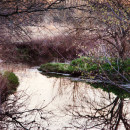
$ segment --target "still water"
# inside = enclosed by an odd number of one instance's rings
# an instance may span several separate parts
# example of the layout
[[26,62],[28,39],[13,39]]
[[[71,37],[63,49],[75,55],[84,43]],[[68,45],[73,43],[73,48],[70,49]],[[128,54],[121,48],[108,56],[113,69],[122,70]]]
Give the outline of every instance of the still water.
[[[129,106],[130,104],[129,99],[120,98],[112,93],[105,92],[101,89],[96,89],[88,84],[80,82],[73,82],[68,78],[62,78],[48,77],[43,75],[35,68],[30,68],[26,66],[18,65],[11,65],[5,66],[5,65],[0,68],[7,70],[13,70],[15,74],[19,77],[20,84],[15,94],[10,96],[10,99],[17,99],[17,100],[11,109],[15,109],[13,107],[17,107],[17,113],[21,112],[20,118],[19,120],[23,123],[26,128],[33,130],[42,130],[46,129],[51,130],[89,130],[87,129],[94,130],[129,130],[130,114],[130,110]],[[10,125],[8,129],[10,130],[14,130],[13,125]],[[25,129],[18,126],[15,130],[20,130]],[[26,112],[28,113],[23,113]]]

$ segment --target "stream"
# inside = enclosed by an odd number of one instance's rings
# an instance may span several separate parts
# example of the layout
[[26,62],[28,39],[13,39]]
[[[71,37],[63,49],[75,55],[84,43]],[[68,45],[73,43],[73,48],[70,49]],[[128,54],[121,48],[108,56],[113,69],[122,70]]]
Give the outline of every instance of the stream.
[[[27,128],[33,130],[45,130],[43,129],[52,130],[89,130],[87,129],[94,130],[107,130],[112,129],[125,130],[129,129],[130,115],[130,106],[129,108],[130,103],[128,98],[120,98],[114,94],[106,92],[99,88],[95,88],[90,85],[86,83],[80,82],[74,82],[69,79],[69,77],[63,77],[59,78],[46,76],[41,74],[37,69],[37,67],[30,68],[27,66],[19,64],[20,65],[13,65],[10,64],[6,65],[2,65],[0,66],[2,70],[10,70],[14,72],[19,78],[20,84],[15,94],[10,96],[9,98],[14,99],[12,98],[18,99],[18,103],[14,104],[17,105],[22,104],[18,111],[23,111],[35,109],[43,109],[37,113],[30,113],[29,116],[25,115],[19,120],[26,122],[34,120],[38,122],[37,126],[33,125]],[[12,125],[9,130],[14,130]],[[17,130],[21,130],[18,127]]]

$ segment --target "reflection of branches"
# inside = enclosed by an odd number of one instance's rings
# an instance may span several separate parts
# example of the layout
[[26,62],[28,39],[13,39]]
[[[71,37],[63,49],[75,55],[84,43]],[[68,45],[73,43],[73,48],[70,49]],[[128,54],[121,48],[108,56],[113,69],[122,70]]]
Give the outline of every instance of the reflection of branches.
[[[74,83],[73,87],[72,85],[68,85],[68,89],[73,89],[73,93],[68,93],[67,97],[68,96],[72,96],[71,97],[72,102],[71,102],[65,106],[65,110],[64,112],[69,115],[72,116],[72,119],[70,124],[75,128],[80,129],[91,129],[95,128],[105,130],[111,129],[109,130],[115,130],[119,129],[120,125],[123,127],[123,124],[126,130],[130,130],[130,126],[128,122],[128,110],[126,105],[130,104],[129,103],[127,99],[125,100],[121,98],[117,97],[110,93],[108,94],[100,90],[96,89],[92,89],[90,86],[86,85],[85,84],[85,87],[83,83]],[[61,87],[59,88],[65,91],[63,84],[62,82],[62,89]],[[76,84],[77,87],[75,87],[75,84]]]
[[83,118],[87,120],[85,121],[90,123],[88,124],[90,125],[86,126],[85,127],[89,129],[92,128],[99,127],[100,129],[100,127],[104,129],[108,129],[117,130],[119,126],[120,122],[121,121],[122,121],[126,129],[127,130],[130,128],[127,120],[124,116],[123,113],[123,99],[118,99],[120,98],[116,97],[113,102],[108,105],[104,107],[104,105],[101,109],[101,106],[99,105],[100,107],[98,108],[96,108],[93,104],[89,104],[91,107],[92,105],[94,109],[90,108],[93,110],[90,113],[86,112],[84,114],[79,111],[75,110],[73,112],[73,116],[77,118],[78,116],[78,119]]
[[22,92],[23,93],[18,93],[18,96],[16,95],[13,96],[13,95],[9,98],[1,105],[0,120],[0,129],[2,129],[2,130],[10,128],[15,129],[23,129],[27,130],[34,129],[41,129],[39,128],[45,129],[49,124],[49,119],[53,114],[52,112],[48,111],[45,110],[45,109],[50,103],[46,105],[42,105],[38,106],[35,108],[28,108],[27,102],[29,99],[29,98],[26,94]]
[[[88,115],[84,114],[86,115],[81,114],[79,111],[74,111],[74,115],[73,113],[74,116],[79,116],[79,118],[84,118],[88,121],[86,122],[91,122],[88,120],[91,120],[95,122],[94,125],[90,126],[92,127],[87,126],[87,128],[93,128],[98,126],[100,127],[101,125],[104,129],[108,128],[106,129],[111,129],[116,130],[118,127],[121,120],[122,120],[124,125],[126,129],[129,129],[129,125],[126,119],[125,118],[124,116],[123,118],[123,100],[121,100],[117,97],[110,105],[106,105],[108,106],[103,108],[97,109],[95,107],[95,111],[94,113],[86,114]],[[104,109],[109,109],[108,112]]]

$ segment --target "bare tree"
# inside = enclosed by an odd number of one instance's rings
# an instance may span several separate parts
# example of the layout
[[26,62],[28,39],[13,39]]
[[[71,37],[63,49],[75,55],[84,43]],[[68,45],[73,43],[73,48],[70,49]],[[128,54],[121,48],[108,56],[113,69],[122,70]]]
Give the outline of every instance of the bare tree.
[[[129,10],[130,6],[129,5],[129,1],[118,0],[116,1],[112,0],[104,1],[97,0],[95,1],[88,1],[89,9],[90,12],[86,18],[86,20],[92,25],[87,26],[82,29],[87,30],[92,34],[93,37],[93,34],[97,35],[97,39],[94,40],[98,41],[99,39],[100,43],[97,45],[104,44],[106,47],[105,52],[116,56],[122,58],[129,56],[129,48],[130,38],[129,40],[130,34],[130,22],[129,24],[130,17],[129,13],[130,14]],[[86,11],[86,9],[84,9],[83,12]]]
[[[13,37],[15,38],[15,42],[16,41],[24,40],[25,38],[27,39],[31,38],[29,36],[29,30],[24,26],[34,26],[38,24],[36,23],[43,22],[43,20],[42,20],[46,12],[49,12],[49,10],[54,9],[52,10],[59,8],[56,6],[64,0],[57,0],[51,1],[51,2],[47,0],[42,0],[40,1],[36,0],[32,1],[24,0],[26,1],[21,0],[19,1],[15,0],[5,1],[4,0],[0,2],[0,13],[1,35],[2,39],[1,44],[5,41],[7,43],[12,42],[9,40]],[[7,40],[8,37],[8,42]],[[4,36],[3,34],[4,32]],[[14,43],[14,40],[13,41]]]

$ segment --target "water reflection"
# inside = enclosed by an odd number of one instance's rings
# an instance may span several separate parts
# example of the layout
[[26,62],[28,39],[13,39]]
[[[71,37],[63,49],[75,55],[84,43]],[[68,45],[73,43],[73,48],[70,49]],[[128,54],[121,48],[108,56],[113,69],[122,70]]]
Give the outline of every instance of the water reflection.
[[[15,69],[14,71],[20,80],[20,86],[19,86],[16,94],[10,96],[10,101],[4,104],[4,109],[6,112],[9,111],[14,114],[13,117],[18,118],[18,121],[22,121],[23,125],[30,129],[35,130],[41,129],[60,130],[64,129],[65,130],[79,130],[77,129],[86,130],[90,129],[93,130],[99,129],[102,130],[130,130],[129,124],[130,110],[129,106],[130,104],[129,99],[120,98],[112,93],[105,92],[101,89],[96,89],[85,83],[77,82],[73,82],[68,79],[70,78],[50,78],[41,74],[35,68],[22,67],[25,69]],[[24,128],[19,126],[21,125],[16,122],[15,126],[10,126],[19,130]],[[6,121],[6,125],[14,120],[10,119]],[[23,112],[27,111],[27,113]]]
[[[0,104],[0,130],[35,130],[46,129],[46,126],[47,128],[49,124],[48,120],[51,115],[52,117],[52,113],[50,114],[49,112],[51,111],[45,109],[48,104],[44,103],[44,99],[42,102],[37,103],[38,105],[35,104],[35,107],[33,104],[33,100],[32,100],[34,95],[30,95],[32,91],[29,92],[27,88],[31,85],[31,84],[28,79],[30,79],[30,81],[33,77],[34,79],[35,71],[32,70],[25,66],[13,65],[9,65],[5,64],[7,65],[1,65],[1,71],[5,71],[6,70],[15,72],[17,76],[18,76],[20,81],[20,85],[18,88],[17,93],[14,94],[9,96],[7,100],[2,104]],[[31,72],[33,73],[30,73]]]
[[[100,89],[95,89],[88,85],[84,83],[75,82],[69,83],[71,81],[68,81],[68,89],[70,89],[70,91],[67,90],[66,81],[61,79],[60,80],[61,84],[59,88],[59,95],[65,96],[64,93],[68,92],[67,97],[68,95],[71,100],[64,106],[64,109],[62,109],[66,115],[68,115],[72,116],[70,123],[72,126],[71,128],[79,129],[83,129],[85,130],[90,129],[95,130],[93,129],[110,130],[118,130],[116,129],[123,130],[128,130],[130,129],[129,120],[128,120],[130,116],[129,106],[130,104],[129,99],[124,99],[114,95],[115,94],[105,92]],[[70,85],[73,84],[73,86]]]

